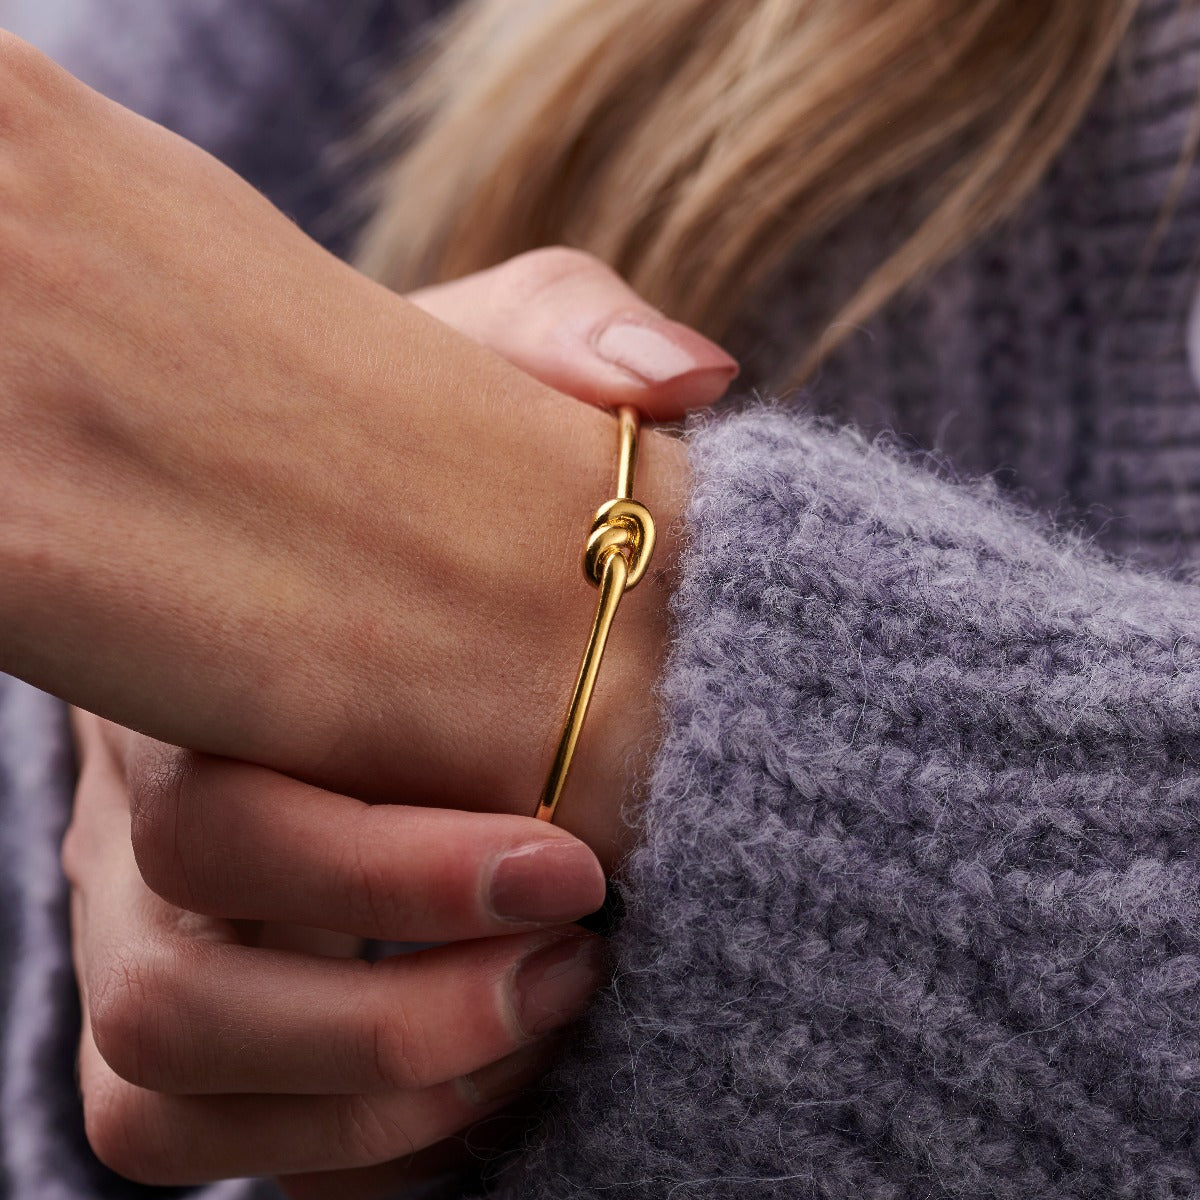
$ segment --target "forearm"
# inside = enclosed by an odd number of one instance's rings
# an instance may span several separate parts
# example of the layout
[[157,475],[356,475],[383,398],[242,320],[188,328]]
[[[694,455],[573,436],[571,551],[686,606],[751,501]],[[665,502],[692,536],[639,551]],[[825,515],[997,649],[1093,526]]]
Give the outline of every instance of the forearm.
[[[10,493],[0,550],[6,582],[0,615],[5,669],[90,709],[169,741],[274,766],[345,791],[378,797],[531,811],[550,756],[595,600],[578,567],[591,513],[613,490],[615,443],[612,418],[557,397],[392,297],[370,297],[386,310],[375,333],[355,325],[380,351],[365,367],[351,353],[332,404],[332,384],[297,362],[282,381],[230,382],[220,426],[178,418],[171,398],[146,396],[148,414],[97,407],[23,427],[28,467],[5,473]],[[575,777],[581,788],[593,776],[605,796],[619,780],[621,749],[651,725],[649,699],[665,617],[664,583],[655,576],[628,597],[620,618]],[[667,527],[680,501],[683,450],[664,436],[646,435],[639,489]],[[454,413],[453,457],[435,449],[418,413]],[[420,759],[424,790],[395,796],[399,759],[409,780]],[[490,780],[487,792],[458,790],[473,778]],[[564,817],[593,807],[567,796]],[[417,410],[402,398],[416,393],[431,402]],[[154,437],[140,437],[136,426],[153,423]],[[610,746],[618,762],[599,765]],[[670,561],[669,537],[657,561]]]
[[[613,492],[614,420],[558,394],[329,257],[241,181],[197,150],[89,92],[20,45],[0,41],[0,101],[13,115],[0,163],[16,179],[0,241],[0,297],[6,316],[0,413],[4,521],[0,531],[0,667],[89,709],[172,742],[262,763],[361,797],[531,812],[549,763],[595,600],[578,567],[592,513]],[[565,821],[579,820],[589,788],[604,797],[604,830],[590,835],[611,844],[627,748],[653,726],[649,689],[658,669],[665,589],[648,580],[626,603],[581,754]],[[639,489],[666,530],[679,510],[686,468],[677,444],[655,434],[646,438]],[[96,173],[94,144],[121,170]]]

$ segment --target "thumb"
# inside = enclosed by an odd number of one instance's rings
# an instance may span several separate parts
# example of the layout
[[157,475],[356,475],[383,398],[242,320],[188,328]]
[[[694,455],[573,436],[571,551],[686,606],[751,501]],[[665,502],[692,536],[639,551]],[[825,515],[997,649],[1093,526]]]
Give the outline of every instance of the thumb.
[[650,420],[670,420],[719,400],[738,371],[735,360],[699,333],[664,316],[641,299],[614,271],[584,252],[561,248],[550,248],[526,253],[489,270],[412,293],[408,299],[435,317],[485,345],[548,386],[605,409],[630,404]]

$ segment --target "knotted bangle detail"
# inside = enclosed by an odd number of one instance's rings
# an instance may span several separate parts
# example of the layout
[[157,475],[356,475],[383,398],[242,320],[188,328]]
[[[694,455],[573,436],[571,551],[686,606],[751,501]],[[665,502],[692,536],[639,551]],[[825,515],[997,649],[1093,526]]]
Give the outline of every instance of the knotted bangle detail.
[[616,496],[602,504],[596,513],[583,555],[584,576],[599,590],[597,609],[552,767],[535,814],[537,818],[552,822],[569,772],[613,621],[624,593],[636,586],[646,573],[655,542],[655,524],[648,509],[632,497],[637,458],[639,422],[635,409],[624,407],[618,411],[619,452]]

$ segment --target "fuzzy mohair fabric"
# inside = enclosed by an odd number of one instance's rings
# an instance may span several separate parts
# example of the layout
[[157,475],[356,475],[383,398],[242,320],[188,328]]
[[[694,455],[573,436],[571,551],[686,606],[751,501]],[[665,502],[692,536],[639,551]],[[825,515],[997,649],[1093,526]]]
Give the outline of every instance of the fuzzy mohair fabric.
[[869,1200],[1193,1197],[1200,1194],[1200,612],[1195,588],[1130,572],[1010,509],[991,489],[955,486],[851,434],[767,410],[712,424],[691,441],[695,478],[681,582],[673,600],[678,634],[662,690],[668,731],[653,773],[639,846],[623,871],[628,914],[617,939],[619,972],[562,1066],[553,1114],[502,1193],[513,1200],[569,1196]]
[[[676,633],[661,691],[666,733],[642,802],[640,846],[621,871],[626,917],[614,941],[615,981],[577,1031],[547,1092],[547,1115],[488,1189],[505,1200],[774,1198],[972,1200],[978,1197],[1166,1200],[1200,1195],[1200,1018],[1197,587],[1186,582],[1200,547],[1200,398],[1183,348],[1200,242],[1200,174],[1188,173],[1164,237],[1151,241],[1197,104],[1200,6],[1146,0],[1119,62],[1053,174],[1014,220],[857,333],[800,404],[727,413],[690,434],[695,481],[674,608]],[[48,48],[95,85],[201,143],[240,170],[314,233],[340,244],[326,214],[348,193],[333,147],[353,132],[400,43],[440,0],[195,0],[71,0],[72,22]],[[143,1194],[99,1167],[85,1148],[70,1062],[77,1020],[56,843],[65,822],[73,768],[60,706],[13,681],[0,679],[0,1035],[0,1194],[23,1200],[94,1200]],[[748,381],[778,391],[789,349],[811,337],[816,289],[848,288],[891,236],[886,212],[866,210],[815,261],[796,264],[736,337]],[[806,414],[812,406],[894,432],[904,451],[875,446]],[[203,1200],[274,1194],[267,1182],[199,1188]],[[1019,507],[1030,501],[1079,533],[1063,535]],[[1138,560],[1143,569],[1113,564],[1100,548]],[[33,0],[0,0],[1,18]]]
[[[1200,80],[1200,6],[1183,0],[1142,0],[1132,28],[1087,115],[1045,180],[1013,218],[853,333],[841,352],[811,381],[812,399],[826,414],[876,430],[897,432],[916,448],[935,451],[967,477],[988,473],[1018,501],[1081,523],[1112,552],[1160,569],[1189,570],[1200,555],[1200,411],[1196,382],[1200,359],[1189,364],[1185,336],[1200,279],[1200,169],[1181,169],[1197,115]],[[787,395],[783,362],[821,336],[832,305],[856,287],[904,230],[889,203],[850,212],[834,237],[793,264],[732,340],[747,380],[769,395]]]

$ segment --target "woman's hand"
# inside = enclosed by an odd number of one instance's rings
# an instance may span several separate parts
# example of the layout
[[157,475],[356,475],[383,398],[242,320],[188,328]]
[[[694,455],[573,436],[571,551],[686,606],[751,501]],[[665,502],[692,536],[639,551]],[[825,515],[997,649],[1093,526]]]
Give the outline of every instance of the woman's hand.
[[[552,1061],[554,1032],[580,1012],[603,977],[602,940],[562,924],[597,908],[604,896],[603,874],[588,848],[563,831],[522,817],[363,805],[252,766],[188,756],[78,712],[75,726],[84,765],[63,861],[72,884],[73,946],[83,1005],[80,1076],[89,1140],[105,1163],[144,1182],[181,1184],[239,1175],[340,1171],[332,1192],[326,1179],[294,1181],[293,1191],[345,1195],[355,1168],[374,1167],[366,1182],[394,1184],[423,1170],[410,1156],[500,1108]],[[172,797],[178,837],[133,861],[128,793],[139,799]],[[331,955],[356,949],[359,937],[459,943],[369,964]],[[312,925],[354,937],[315,937]]]
[[[614,492],[615,434],[612,417],[566,398],[327,255],[248,186],[199,150],[92,93],[17,40],[0,35],[0,440],[5,463],[0,471],[0,667],[91,710],[171,742],[270,766],[359,798],[530,813],[548,766],[595,602],[578,565],[593,511]],[[651,577],[624,604],[563,808],[563,822],[611,854],[630,753],[654,737],[652,698],[667,621],[663,578]],[[719,351],[676,345],[676,361],[644,351],[666,327],[635,311],[629,336],[594,328],[583,342],[613,359],[614,400],[642,399],[656,373],[720,388],[733,370]],[[638,490],[668,532],[681,508],[687,475],[682,446],[652,433],[643,438]],[[672,538],[664,537],[659,562],[669,565]]]
[[[169,747],[84,713],[76,714],[81,773],[64,861],[73,886],[73,942],[85,1016],[81,1042],[81,1083],[90,1138],[102,1158],[127,1175],[153,1182],[187,1182],[236,1174],[283,1172],[296,1196],[374,1196],[443,1168],[460,1145],[412,1155],[494,1110],[549,1062],[549,1033],[576,1015],[600,977],[595,941],[577,930],[549,928],[591,912],[603,898],[603,876],[593,855],[576,839],[528,818],[366,805],[264,770]],[[617,314],[651,320],[654,315],[609,271],[583,256],[547,252],[414,296],[416,302],[539,376],[601,404],[607,400],[605,364],[586,352],[562,353],[572,330],[609,326]],[[331,954],[356,952],[363,937],[473,942],[378,964],[332,961]],[[646,390],[651,404],[677,404],[683,400],[670,382]],[[526,299],[516,321],[512,304],[522,291]]]

